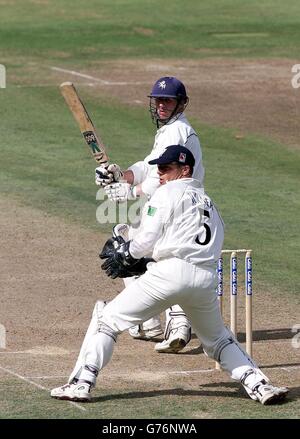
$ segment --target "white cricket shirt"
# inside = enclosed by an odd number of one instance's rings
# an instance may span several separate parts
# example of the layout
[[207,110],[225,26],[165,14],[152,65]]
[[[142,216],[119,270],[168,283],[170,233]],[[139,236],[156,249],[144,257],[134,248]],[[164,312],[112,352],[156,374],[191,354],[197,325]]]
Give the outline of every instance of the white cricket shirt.
[[182,113],[173,123],[172,120],[167,124],[158,129],[156,135],[152,151],[144,160],[136,163],[127,169],[132,171],[134,175],[134,185],[142,183],[142,192],[150,197],[160,185],[156,165],[149,165],[149,161],[157,158],[162,155],[166,148],[171,145],[182,145],[189,149],[192,153],[195,159],[193,178],[199,180],[203,186],[203,183],[205,171],[202,162],[202,153],[199,139],[196,133]]
[[212,264],[216,262],[221,253],[224,237],[224,226],[221,216],[209,197],[205,193],[199,181],[192,178],[185,178],[171,181],[159,187],[149,201],[144,206],[141,223],[138,232],[131,242],[129,251],[133,257],[138,259],[142,257],[151,255],[157,261],[168,258],[176,257],[187,261],[195,265]]

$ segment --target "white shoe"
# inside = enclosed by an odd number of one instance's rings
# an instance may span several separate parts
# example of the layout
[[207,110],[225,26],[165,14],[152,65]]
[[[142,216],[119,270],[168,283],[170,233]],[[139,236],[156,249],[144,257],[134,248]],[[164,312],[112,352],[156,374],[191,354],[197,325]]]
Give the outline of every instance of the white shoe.
[[252,390],[253,394],[252,395],[256,397],[251,399],[257,399],[261,404],[266,405],[275,404],[280,401],[284,400],[289,391],[288,388],[284,387],[277,387],[264,381],[259,384]]
[[160,353],[177,353],[183,349],[187,345],[191,338],[191,327],[181,326],[170,331],[169,337],[160,343],[155,344],[155,350]]
[[129,334],[135,339],[149,340],[163,334],[163,333],[162,329],[160,325],[149,329],[145,329],[142,325],[137,325],[129,329]]
[[78,383],[74,384],[66,384],[60,387],[55,388],[50,392],[51,397],[58,399],[64,400],[68,400],[82,402],[86,402],[90,401],[91,397],[90,392],[90,385],[87,383]]

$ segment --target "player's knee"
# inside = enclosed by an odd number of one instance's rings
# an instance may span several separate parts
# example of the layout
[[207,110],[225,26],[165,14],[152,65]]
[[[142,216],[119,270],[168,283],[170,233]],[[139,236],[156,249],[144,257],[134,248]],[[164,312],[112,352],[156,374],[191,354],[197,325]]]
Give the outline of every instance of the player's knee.
[[112,338],[115,342],[117,341],[117,337],[119,333],[120,332],[118,332],[114,330],[109,326],[107,324],[100,321],[98,327],[98,331],[99,333],[103,333],[107,335]]
[[101,332],[106,334],[110,336],[116,341],[118,335],[124,330],[123,325],[123,320],[119,314],[111,307],[105,307],[100,318],[98,320],[98,332]]
[[[97,332],[105,333],[107,335],[113,338],[114,341],[116,342],[118,331],[112,329],[112,325],[107,324],[103,319],[107,321],[107,317],[104,317],[109,313],[105,307],[107,303],[104,301],[98,300],[95,305],[94,308],[93,312],[92,317],[96,322]],[[109,321],[113,321],[112,317],[109,317]]]

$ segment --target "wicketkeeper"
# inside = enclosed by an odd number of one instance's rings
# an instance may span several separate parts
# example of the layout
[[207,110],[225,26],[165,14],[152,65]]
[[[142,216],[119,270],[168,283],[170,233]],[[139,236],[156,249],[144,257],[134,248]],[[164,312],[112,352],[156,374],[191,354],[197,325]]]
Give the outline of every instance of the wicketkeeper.
[[[164,152],[167,146],[181,144],[190,150],[195,158],[193,177],[199,180],[203,186],[204,172],[202,161],[202,153],[199,139],[196,133],[187,120],[183,113],[189,101],[184,84],[175,77],[162,77],[156,81],[149,96],[150,100],[150,111],[152,119],[157,127],[157,131],[152,151],[145,159],[134,164],[123,173],[118,165],[112,164],[107,169],[103,166],[96,168],[96,184],[103,186],[110,200],[115,201],[133,200],[145,193],[149,200],[159,186],[159,182],[156,166],[149,165],[149,160],[157,157]],[[167,352],[176,353],[183,349],[190,340],[191,336],[191,325],[180,305],[174,305],[166,311],[166,325],[164,335],[164,341],[155,345],[155,351],[160,352]],[[162,334],[161,324],[159,316],[155,316],[149,320],[129,329],[130,335],[138,339],[150,339]],[[130,226],[129,234],[130,238],[134,237],[136,229]],[[125,285],[129,284],[133,279],[124,279]]]
[[[85,402],[91,399],[91,390],[95,384],[98,373],[110,361],[117,338],[121,332],[141,323],[176,303],[182,307],[190,320],[206,354],[211,358],[220,363],[221,367],[230,374],[231,378],[241,383],[251,398],[264,404],[275,403],[285,398],[288,392],[287,388],[273,386],[255,363],[238,343],[231,331],[224,326],[220,312],[216,289],[217,281],[216,264],[222,250],[224,235],[223,222],[217,209],[205,193],[199,181],[192,178],[195,159],[189,149],[179,145],[171,145],[159,158],[149,161],[150,165],[158,165],[159,180],[161,185],[144,208],[139,233],[131,240],[127,241],[118,234],[108,241],[100,255],[106,261],[101,265],[109,277],[116,278],[144,272],[110,302],[106,304],[100,301],[96,303],[90,325],[83,343],[78,360],[67,384],[51,391],[51,397]],[[144,259],[148,254],[152,254],[152,260]]]

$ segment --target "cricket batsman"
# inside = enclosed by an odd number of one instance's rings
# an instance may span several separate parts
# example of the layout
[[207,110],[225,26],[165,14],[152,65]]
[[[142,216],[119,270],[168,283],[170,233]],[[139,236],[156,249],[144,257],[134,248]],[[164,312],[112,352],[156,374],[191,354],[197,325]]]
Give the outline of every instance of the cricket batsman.
[[[149,96],[150,100],[149,104],[150,114],[157,129],[152,150],[146,158],[133,164],[126,171],[121,171],[120,166],[113,164],[108,167],[102,166],[95,169],[95,181],[97,185],[104,187],[109,199],[115,201],[133,200],[145,194],[149,201],[159,185],[159,179],[157,173],[157,167],[149,165],[150,160],[162,154],[168,146],[180,144],[187,148],[195,158],[193,177],[203,185],[204,175],[204,168],[202,162],[202,153],[199,139],[196,133],[184,115],[184,111],[189,101],[184,84],[175,77],[162,77],[155,82]],[[162,353],[176,353],[184,348],[191,338],[191,325],[180,305],[174,305],[166,311],[166,324],[163,342],[155,344],[155,351]],[[155,316],[139,325],[129,329],[130,335],[135,338],[148,340],[162,334],[161,324],[159,316]],[[136,229],[132,226],[128,232],[131,239],[134,235]],[[126,286],[133,280],[129,278],[124,280]]]

